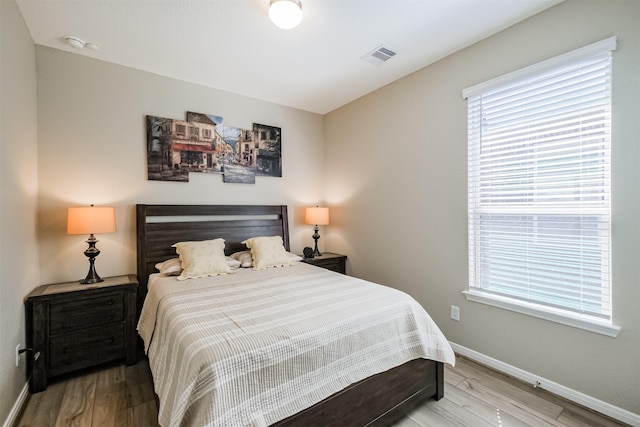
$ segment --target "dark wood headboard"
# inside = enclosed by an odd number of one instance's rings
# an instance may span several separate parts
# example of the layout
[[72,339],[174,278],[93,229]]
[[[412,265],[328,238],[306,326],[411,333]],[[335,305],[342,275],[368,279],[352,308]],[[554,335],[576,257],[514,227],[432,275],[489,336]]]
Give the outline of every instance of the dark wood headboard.
[[176,256],[174,243],[182,241],[198,241],[219,238],[225,239],[225,252],[228,254],[247,249],[241,242],[251,237],[282,235],[286,251],[290,250],[287,209],[286,205],[152,205],[137,204],[136,209],[137,241],[137,274],[139,283],[138,302],[138,310],[140,310],[147,292],[147,281],[150,274],[156,272],[155,264]]

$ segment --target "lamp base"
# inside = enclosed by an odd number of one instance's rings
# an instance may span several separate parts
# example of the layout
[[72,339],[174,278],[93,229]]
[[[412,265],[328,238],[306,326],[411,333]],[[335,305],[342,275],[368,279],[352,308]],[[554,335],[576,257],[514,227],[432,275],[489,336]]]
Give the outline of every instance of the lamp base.
[[313,236],[312,236],[315,241],[315,245],[313,255],[313,257],[317,257],[322,256],[318,249],[318,241],[320,237],[319,232],[318,234],[319,229],[317,225],[314,228],[314,232]]
[[98,283],[104,281],[97,273],[95,269],[95,258],[100,254],[100,250],[95,247],[95,246],[98,241],[92,233],[86,242],[90,245],[84,252],[85,256],[89,258],[90,267],[87,276],[78,283],[82,284],[89,284]]
[[102,282],[105,280],[99,277],[97,278],[88,278],[88,277],[78,282],[81,284],[92,284]]
[[94,264],[94,260],[92,258],[90,261],[90,267],[89,271],[87,275],[84,279],[79,282],[81,284],[89,284],[98,283],[104,281],[97,273],[95,270]]

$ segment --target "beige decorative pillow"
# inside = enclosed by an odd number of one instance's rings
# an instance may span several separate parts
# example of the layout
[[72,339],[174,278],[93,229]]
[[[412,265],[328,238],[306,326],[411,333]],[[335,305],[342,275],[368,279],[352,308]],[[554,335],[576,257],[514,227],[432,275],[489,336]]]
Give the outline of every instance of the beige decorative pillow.
[[241,242],[251,249],[252,264],[254,270],[259,270],[274,267],[278,267],[291,265],[291,260],[284,248],[282,237],[278,236],[274,236],[270,237],[255,237]]
[[232,273],[224,254],[224,239],[214,239],[214,240],[187,242],[180,242],[173,245],[176,249],[176,253],[179,254],[183,270],[176,280],[183,280],[191,278],[197,278]]

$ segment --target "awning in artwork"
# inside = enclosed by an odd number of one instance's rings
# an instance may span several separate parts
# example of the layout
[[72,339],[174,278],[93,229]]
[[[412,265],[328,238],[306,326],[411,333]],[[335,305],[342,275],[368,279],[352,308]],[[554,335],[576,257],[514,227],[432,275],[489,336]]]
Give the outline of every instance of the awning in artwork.
[[201,145],[195,144],[173,143],[172,146],[172,150],[177,151],[190,151],[194,152],[195,151],[207,153],[214,153],[214,151],[208,146]]

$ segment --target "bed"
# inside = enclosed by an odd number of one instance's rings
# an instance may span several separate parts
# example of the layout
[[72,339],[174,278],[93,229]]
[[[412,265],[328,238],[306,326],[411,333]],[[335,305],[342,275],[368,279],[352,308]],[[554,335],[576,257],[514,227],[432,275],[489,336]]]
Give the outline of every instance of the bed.
[[[313,293],[321,298],[343,300],[342,290],[360,295],[371,294],[371,304],[375,305],[376,298],[386,299],[390,289],[302,263],[284,268],[255,271],[240,268],[236,275],[216,276],[213,288],[203,280],[191,279],[174,286],[167,278],[158,278],[156,264],[177,256],[172,244],[182,241],[200,241],[219,238],[225,239],[225,253],[230,254],[247,249],[241,242],[254,236],[281,236],[284,248],[290,250],[287,206],[229,205],[137,205],[137,242],[139,291],[138,308],[142,315],[141,324],[153,324],[150,330],[141,328],[154,377],[154,384],[160,403],[159,421],[163,426],[203,424],[202,413],[214,411],[209,406],[223,401],[227,397],[203,392],[214,380],[199,378],[189,383],[184,378],[208,369],[196,364],[192,371],[180,371],[172,365],[168,370],[168,360],[178,357],[174,351],[190,334],[193,338],[186,348],[199,348],[197,354],[214,352],[202,344],[204,339],[216,341],[221,348],[236,349],[237,343],[229,341],[229,333],[223,332],[204,338],[202,328],[186,327],[187,332],[175,330],[175,325],[184,325],[193,314],[186,315],[178,305],[168,305],[172,301],[181,304],[217,304],[243,308],[249,297],[243,294],[239,301],[227,299],[244,290],[264,292],[265,287],[256,287],[254,280],[269,284],[269,292],[259,297],[271,301],[284,300],[294,295]],[[277,400],[274,411],[248,419],[235,414],[217,417],[215,422],[208,421],[204,424],[300,426],[387,426],[398,420],[428,399],[441,399],[444,393],[443,362],[454,364],[453,353],[448,344],[439,342],[436,360],[430,360],[420,353],[398,363],[395,355],[372,361],[370,369],[379,370],[365,377],[359,362],[357,369],[343,376],[331,373],[326,381],[316,381],[314,390],[299,391],[300,398],[284,404],[290,385],[305,379],[305,363],[295,362],[297,356],[283,356],[289,364],[273,372],[293,372],[301,379],[293,378],[284,387],[274,383],[274,373],[264,373],[256,380],[247,375],[238,379],[217,374],[219,383],[225,385],[237,381],[243,390],[238,392],[241,397],[253,392],[255,387],[265,387],[258,396],[251,395],[235,405],[251,412],[246,406],[253,400]],[[236,312],[229,322],[245,330],[255,329],[254,316],[238,317]],[[251,350],[250,362],[265,357],[262,350]],[[232,353],[234,371],[245,369]],[[433,323],[434,329],[423,335],[443,337]],[[262,333],[256,329],[254,341],[276,332]],[[229,320],[232,316],[224,312],[214,321]],[[335,389],[337,383],[346,378],[356,379]],[[150,276],[155,281],[146,304]],[[361,291],[361,286],[374,286],[374,290]],[[201,317],[214,318],[203,311],[199,311]],[[172,318],[166,313],[182,313],[178,317]],[[180,396],[174,397],[173,390],[177,386]],[[331,347],[320,352],[332,355]],[[179,356],[192,361],[197,356]],[[304,348],[304,341],[298,341],[297,347]],[[337,368],[344,362],[330,362]],[[215,387],[216,393],[223,391],[223,386]],[[415,344],[406,345],[412,349],[421,347]],[[187,391],[180,387],[182,383],[188,384]],[[311,330],[322,329],[318,323]],[[365,331],[361,335],[371,336],[371,332]],[[300,313],[314,310],[300,309]],[[286,351],[278,347],[278,354]],[[415,307],[406,310],[419,311]],[[337,342],[337,338],[326,341]]]

